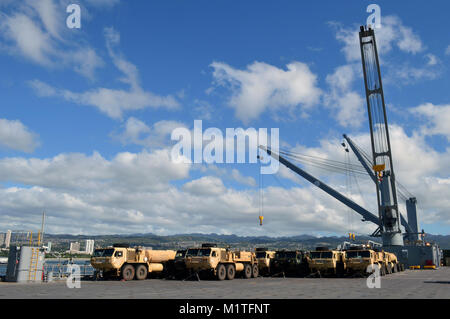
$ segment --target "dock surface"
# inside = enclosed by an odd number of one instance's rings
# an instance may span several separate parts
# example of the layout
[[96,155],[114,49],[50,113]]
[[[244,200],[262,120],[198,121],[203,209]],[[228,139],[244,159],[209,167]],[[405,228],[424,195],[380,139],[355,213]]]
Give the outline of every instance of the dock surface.
[[1,282],[0,287],[0,299],[21,298],[84,299],[107,298],[148,298],[155,299],[174,298],[178,299],[227,298],[251,299],[260,298],[276,299],[295,298],[305,299],[314,298],[341,298],[349,299],[382,298],[392,299],[439,298],[450,299],[450,267],[443,267],[436,270],[410,270],[381,277],[381,288],[367,288],[367,278],[273,278],[241,279],[237,278],[231,281],[216,281],[212,280],[192,281],[186,281],[155,279],[150,279],[143,281],[131,281],[127,282],[115,281],[81,281],[81,288],[68,288],[65,282],[36,283],[22,284]]

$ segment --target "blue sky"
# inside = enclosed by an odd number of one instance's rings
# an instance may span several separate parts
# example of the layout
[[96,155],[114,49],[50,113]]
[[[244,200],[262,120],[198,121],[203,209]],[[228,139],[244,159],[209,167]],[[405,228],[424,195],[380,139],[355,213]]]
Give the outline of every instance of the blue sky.
[[[0,2],[0,121],[0,190],[2,218],[0,230],[38,227],[41,210],[48,212],[48,232],[97,233],[127,233],[148,231],[162,234],[200,232],[236,233],[242,235],[344,234],[350,230],[363,234],[370,232],[374,226],[358,222],[358,216],[286,170],[280,170],[278,177],[264,176],[265,226],[257,226],[259,187],[258,165],[231,164],[175,166],[166,158],[172,144],[170,130],[181,125],[192,129],[194,119],[203,119],[203,127],[232,127],[279,128],[282,148],[322,157],[346,159],[340,145],[342,133],[347,133],[369,150],[365,99],[358,47],[353,40],[369,15],[365,9],[372,1],[244,1],[118,1],[96,0],[76,1],[52,0],[15,2],[4,0]],[[403,3],[380,0],[382,29],[377,30],[388,114],[391,127],[398,178],[419,200],[421,226],[431,233],[449,234],[450,153],[449,146],[450,95],[449,86],[450,36],[445,30],[448,4],[436,1]],[[370,182],[360,181],[364,196],[346,186],[345,177],[311,169],[319,176],[375,212],[374,189]],[[81,4],[81,29],[68,29],[64,23],[68,15],[65,9],[69,3]]]

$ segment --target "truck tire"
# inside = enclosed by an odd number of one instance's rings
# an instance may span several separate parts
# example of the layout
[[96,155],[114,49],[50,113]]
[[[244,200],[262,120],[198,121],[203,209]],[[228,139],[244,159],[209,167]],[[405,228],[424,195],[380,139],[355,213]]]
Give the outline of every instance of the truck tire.
[[136,272],[135,276],[137,280],[144,280],[146,279],[148,274],[148,270],[146,266],[147,265],[138,265],[136,268]]
[[388,264],[386,268],[386,274],[392,274],[392,268],[391,264]]
[[220,263],[217,267],[217,276],[216,274],[217,279],[221,281],[226,279],[227,273],[225,265],[221,264]]
[[251,278],[252,274],[252,268],[250,264],[245,264],[244,267],[243,275],[245,279],[247,279]]
[[135,269],[132,264],[127,264],[122,267],[121,276],[122,274],[122,279],[126,281],[133,280],[135,276]]
[[385,265],[381,265],[380,270],[380,276],[385,276],[386,274],[386,269]]
[[252,276],[253,278],[257,278],[259,274],[259,269],[257,264],[254,264],[252,267]]
[[227,280],[233,280],[235,277],[236,272],[235,270],[235,266],[232,264],[228,264],[226,267],[227,276],[226,277]]
[[112,272],[108,271],[104,271],[102,274],[103,279],[106,280],[110,280],[112,277]]

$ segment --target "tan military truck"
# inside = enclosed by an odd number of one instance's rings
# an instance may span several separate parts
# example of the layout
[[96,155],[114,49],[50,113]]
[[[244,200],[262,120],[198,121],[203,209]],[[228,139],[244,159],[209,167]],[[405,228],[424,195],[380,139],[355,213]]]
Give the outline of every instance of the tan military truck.
[[210,275],[219,280],[231,280],[235,278],[236,274],[240,275],[244,278],[255,278],[259,275],[257,261],[254,253],[245,251],[232,251],[227,248],[218,247],[214,244],[203,244],[201,248],[191,248],[186,252],[185,261],[186,268],[191,274],[194,273],[200,275]]
[[154,250],[144,249],[139,247],[135,248],[131,248],[125,244],[116,244],[111,247],[104,248],[95,250],[91,258],[91,264],[97,273],[102,273],[104,279],[117,278],[121,278],[126,281],[135,279],[140,280],[145,280],[150,273],[160,273],[164,270],[164,266],[167,261],[174,259],[176,251],[170,250]]
[[310,252],[309,257],[309,266],[311,274],[318,274],[319,276],[326,275],[344,275],[347,267],[345,251],[336,250],[332,250],[326,247],[316,247],[316,249]]
[[270,273],[270,262],[275,256],[276,252],[274,251],[269,250],[268,248],[264,248],[260,247],[255,249],[255,253],[258,264],[259,272],[260,275],[269,275]]
[[386,273],[389,274],[398,272],[402,271],[402,266],[399,262],[396,255],[393,253],[388,252],[384,252],[385,263],[386,267]]
[[378,266],[380,270],[380,275],[382,276],[386,275],[387,270],[385,258],[385,253],[382,251],[377,251],[368,247],[362,246],[358,247],[350,247],[346,252],[347,274],[354,274],[367,275],[371,274],[367,272],[368,267],[371,266],[371,269],[376,269],[373,267]]

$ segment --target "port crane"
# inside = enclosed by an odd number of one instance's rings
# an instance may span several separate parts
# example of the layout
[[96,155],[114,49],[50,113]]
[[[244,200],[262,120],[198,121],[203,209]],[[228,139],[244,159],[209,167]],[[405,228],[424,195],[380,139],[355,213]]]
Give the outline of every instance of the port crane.
[[[438,267],[440,262],[440,251],[437,245],[424,243],[419,238],[417,219],[416,200],[413,196],[406,201],[408,221],[399,212],[395,175],[392,157],[392,152],[385,103],[378,55],[374,30],[370,27],[361,26],[359,36],[366,97],[371,140],[372,158],[365,156],[351,139],[347,135],[343,136],[359,161],[375,184],[377,197],[378,211],[377,216],[323,182],[292,163],[283,156],[264,146],[260,146],[261,149],[285,166],[311,183],[353,210],[363,217],[362,221],[369,221],[379,226],[372,236],[382,237],[383,249],[395,253],[401,262],[408,266],[423,265],[432,265]],[[402,234],[401,224],[405,229],[406,234]],[[408,239],[406,246],[404,239]]]

